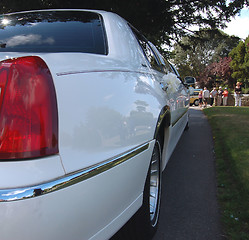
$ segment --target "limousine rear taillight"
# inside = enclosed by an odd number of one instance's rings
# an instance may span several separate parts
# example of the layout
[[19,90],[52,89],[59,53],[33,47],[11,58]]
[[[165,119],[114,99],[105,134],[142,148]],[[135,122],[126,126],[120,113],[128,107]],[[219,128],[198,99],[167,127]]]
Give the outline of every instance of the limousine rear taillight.
[[6,60],[0,63],[0,160],[33,158],[46,156],[58,153],[58,115],[56,95],[54,86],[52,76],[45,62],[40,58],[36,56],[29,56]]

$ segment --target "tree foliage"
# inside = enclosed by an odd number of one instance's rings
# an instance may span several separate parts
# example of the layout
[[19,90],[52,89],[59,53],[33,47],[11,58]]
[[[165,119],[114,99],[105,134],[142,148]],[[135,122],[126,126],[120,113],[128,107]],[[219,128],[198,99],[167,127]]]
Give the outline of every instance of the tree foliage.
[[202,87],[206,86],[210,88],[217,86],[224,85],[230,87],[228,88],[233,88],[235,83],[235,79],[231,77],[232,73],[232,70],[230,66],[231,61],[232,61],[231,57],[224,57],[219,59],[219,61],[217,61],[213,62],[206,66],[206,67],[199,77],[199,83]]
[[216,28],[223,27],[225,24],[231,17],[236,15],[244,6],[248,6],[249,4],[248,0],[234,0],[230,1],[222,0],[203,1],[189,0],[181,1],[183,0],[90,0],[66,0],[62,1],[56,0],[1,0],[0,7],[2,13],[25,10],[55,8],[74,8],[97,9],[111,11],[115,12],[122,16],[137,28],[143,32],[146,36],[158,46],[160,46],[164,43],[168,43],[172,40],[179,40],[181,36],[189,33],[189,28],[195,25],[201,27],[207,27]]
[[[216,76],[224,80],[225,75],[228,75],[221,71],[222,66],[224,67],[228,60],[228,56],[230,51],[238,44],[239,38],[234,36],[230,36],[219,30],[204,29],[193,35],[182,38],[182,40],[174,46],[174,50],[173,52],[174,56],[173,61],[177,66],[181,75],[184,76],[190,75],[196,77],[197,81],[201,82],[204,84],[208,84],[207,79],[214,83]],[[214,74],[215,71],[220,74]],[[220,67],[218,71],[218,66]],[[228,72],[230,70],[225,70]]]
[[233,72],[232,77],[238,81],[247,84],[249,83],[249,36],[248,36],[245,41],[240,41],[239,43],[229,54],[232,59],[231,63],[230,65],[233,70]]

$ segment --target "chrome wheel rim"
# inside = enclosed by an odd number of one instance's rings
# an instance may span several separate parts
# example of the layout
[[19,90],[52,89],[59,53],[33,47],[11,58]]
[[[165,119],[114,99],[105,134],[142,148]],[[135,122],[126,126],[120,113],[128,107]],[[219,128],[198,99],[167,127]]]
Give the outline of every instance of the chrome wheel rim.
[[160,146],[158,142],[154,143],[156,144],[153,152],[150,169],[150,195],[149,199],[150,209],[150,217],[151,225],[154,227],[156,225],[158,218],[158,213],[160,194],[160,189],[161,185],[160,178],[161,174],[160,173]]
[[195,106],[198,106],[199,104],[199,100],[195,100],[194,103]]

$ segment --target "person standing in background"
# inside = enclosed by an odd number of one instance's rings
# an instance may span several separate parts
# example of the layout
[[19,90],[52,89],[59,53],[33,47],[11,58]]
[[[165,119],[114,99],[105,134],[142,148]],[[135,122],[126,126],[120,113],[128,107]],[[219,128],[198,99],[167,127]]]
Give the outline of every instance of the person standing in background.
[[220,86],[218,91],[217,102],[217,106],[221,106],[222,102],[223,91],[221,86]]
[[210,105],[212,106],[214,105],[212,104],[217,105],[217,91],[215,87],[214,87],[212,91],[210,93],[210,101],[211,99]]
[[239,82],[238,81],[234,90],[235,104],[235,106],[241,106],[241,98],[242,94],[241,96],[242,92],[241,83]]
[[227,101],[229,92],[228,92],[227,88],[225,88],[222,94],[223,94],[223,106],[227,106]]
[[203,95],[204,107],[207,107],[207,103],[210,96],[210,93],[208,89],[206,88],[208,87],[204,87]]

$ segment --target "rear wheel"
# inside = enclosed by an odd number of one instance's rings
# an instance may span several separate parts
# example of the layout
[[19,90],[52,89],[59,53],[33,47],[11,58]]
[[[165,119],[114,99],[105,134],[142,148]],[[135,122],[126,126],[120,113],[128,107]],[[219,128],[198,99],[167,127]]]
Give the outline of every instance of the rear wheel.
[[196,106],[199,106],[199,100],[197,98],[194,102],[195,107]]
[[150,182],[146,183],[150,186],[145,186],[150,189],[146,191],[149,191],[149,196],[145,194],[145,197],[148,197],[149,201],[150,215],[150,227],[154,228],[157,226],[159,215],[160,206],[161,190],[161,149],[158,140],[155,144],[149,171],[148,176],[148,181]]
[[132,239],[142,239],[140,240],[152,239],[152,237],[155,233],[157,229],[160,210],[161,190],[162,173],[161,168],[161,146],[160,141],[156,140],[149,168],[145,184],[144,190],[143,205],[136,214],[133,219],[133,223],[132,223],[135,228]]

